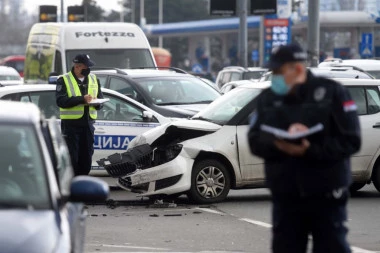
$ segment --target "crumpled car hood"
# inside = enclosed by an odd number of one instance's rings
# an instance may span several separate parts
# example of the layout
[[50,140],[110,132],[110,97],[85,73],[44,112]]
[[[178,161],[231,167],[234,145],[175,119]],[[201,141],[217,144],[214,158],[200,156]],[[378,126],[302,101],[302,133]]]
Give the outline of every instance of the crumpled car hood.
[[32,252],[30,253],[53,252],[59,239],[59,232],[57,225],[56,217],[53,211],[39,211],[17,210],[0,210],[0,238],[1,252],[13,253],[20,252]]
[[141,145],[146,143],[151,144],[157,139],[161,136],[165,134],[168,128],[174,128],[192,131],[196,131],[207,132],[212,133],[218,131],[222,126],[214,123],[201,120],[188,120],[182,119],[184,120],[179,120],[173,121],[155,128],[148,131],[138,136],[129,144],[128,148],[131,148],[135,146]]

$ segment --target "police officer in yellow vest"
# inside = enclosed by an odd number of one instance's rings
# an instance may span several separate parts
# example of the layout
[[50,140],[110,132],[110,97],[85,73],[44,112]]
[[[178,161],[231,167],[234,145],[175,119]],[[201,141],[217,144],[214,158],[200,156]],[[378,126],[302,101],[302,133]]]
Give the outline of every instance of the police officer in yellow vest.
[[92,157],[94,150],[94,122],[97,117],[97,111],[103,106],[92,106],[88,104],[95,98],[103,98],[98,80],[94,74],[90,74],[90,68],[94,63],[87,54],[77,54],[73,60],[73,66],[71,71],[59,77],[57,81],[56,92],[56,102],[60,109],[61,127],[62,133],[65,137],[74,169],[75,175],[88,175],[91,169]]

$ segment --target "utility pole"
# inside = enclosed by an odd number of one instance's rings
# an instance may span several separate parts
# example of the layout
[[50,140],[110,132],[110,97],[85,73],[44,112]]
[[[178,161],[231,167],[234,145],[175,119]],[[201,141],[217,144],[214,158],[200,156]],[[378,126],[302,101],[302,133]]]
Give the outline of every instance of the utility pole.
[[240,23],[239,24],[239,62],[242,67],[248,67],[247,56],[247,41],[248,37],[247,30],[247,0],[238,0],[239,2],[238,6],[239,10]]
[[61,7],[61,22],[64,22],[64,0],[62,0],[60,1],[61,5],[60,3]]
[[308,53],[308,63],[309,61],[311,67],[317,67],[319,63],[319,53],[320,35],[319,14],[320,0],[314,0],[308,2],[308,35],[307,33],[308,47],[307,49]]
[[144,0],[140,0],[140,25],[142,29],[144,27],[146,23],[144,14],[145,10],[143,9],[145,9],[144,4]]
[[264,45],[264,33],[265,25],[264,27],[265,16],[263,15],[261,15],[260,19],[259,36],[259,65],[261,68],[264,64],[264,50],[265,52]]
[[130,0],[131,2],[131,23],[135,23],[135,10],[136,12],[135,7],[135,0]]
[[[159,9],[158,18],[158,23],[161,24],[163,23],[163,0],[159,0],[158,5],[159,3],[159,6],[158,11]],[[158,47],[163,47],[163,37],[161,36],[159,36],[158,41]]]

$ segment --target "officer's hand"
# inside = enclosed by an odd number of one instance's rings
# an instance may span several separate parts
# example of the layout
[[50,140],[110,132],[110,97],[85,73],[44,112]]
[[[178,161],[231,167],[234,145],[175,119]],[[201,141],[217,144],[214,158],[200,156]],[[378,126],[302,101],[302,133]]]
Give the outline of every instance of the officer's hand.
[[92,98],[93,97],[89,94],[88,94],[84,96],[85,104],[87,104],[91,102]]
[[274,144],[279,150],[291,156],[299,157],[304,155],[307,150],[310,146],[310,142],[306,139],[302,139],[301,144],[296,144],[292,143],[282,140],[275,140]]

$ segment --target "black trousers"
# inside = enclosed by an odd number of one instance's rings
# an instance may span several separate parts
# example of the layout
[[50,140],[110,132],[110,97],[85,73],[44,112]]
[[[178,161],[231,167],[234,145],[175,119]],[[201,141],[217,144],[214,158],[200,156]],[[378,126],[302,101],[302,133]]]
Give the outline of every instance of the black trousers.
[[342,191],[338,191],[320,196],[292,198],[286,198],[283,196],[273,196],[273,208],[272,212],[273,226],[272,230],[273,234],[272,243],[272,249],[273,253],[306,253],[309,236],[311,234],[313,241],[313,253],[347,253],[351,252],[346,237],[348,230],[344,224],[347,219],[347,214],[346,207],[349,194],[347,190]]
[[88,175],[91,169],[92,158],[94,151],[94,127],[92,123],[86,126],[78,126],[72,125],[62,120],[61,123],[61,131],[65,138],[69,151],[74,171],[75,176],[82,175]]

